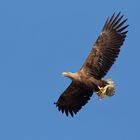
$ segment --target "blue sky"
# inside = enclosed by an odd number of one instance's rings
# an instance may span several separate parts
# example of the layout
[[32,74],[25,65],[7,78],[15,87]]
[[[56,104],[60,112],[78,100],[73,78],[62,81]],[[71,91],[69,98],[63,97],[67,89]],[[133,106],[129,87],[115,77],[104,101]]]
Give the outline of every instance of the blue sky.
[[[140,2],[136,0],[121,1],[123,0],[114,1],[110,0],[106,1],[96,0],[76,0],[67,1],[65,0],[39,0],[26,0],[22,1],[16,0],[7,0],[3,1],[0,1],[0,134],[0,140],[56,140],[74,140],[78,139],[83,140],[87,139],[106,140],[125,140],[140,139],[140,108],[139,78],[140,64],[139,60],[140,58],[139,54],[140,50],[139,44],[140,22],[139,14],[140,12]],[[75,72],[80,68],[87,56],[93,44],[100,32],[107,17],[112,15],[113,12],[118,12],[120,11],[128,18],[129,32],[118,59],[106,77],[112,77],[116,85],[116,91],[115,96],[99,101],[96,95],[94,94],[89,102],[74,118],[63,115],[57,110],[53,104],[69,84],[71,81],[60,74],[64,71],[70,71]]]

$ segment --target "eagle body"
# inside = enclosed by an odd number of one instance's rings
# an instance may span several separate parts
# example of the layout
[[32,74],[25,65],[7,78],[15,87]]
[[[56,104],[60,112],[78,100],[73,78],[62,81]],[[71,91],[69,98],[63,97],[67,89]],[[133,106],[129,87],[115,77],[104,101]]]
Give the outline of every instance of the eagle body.
[[68,87],[60,96],[57,102],[55,102],[57,109],[68,116],[69,114],[73,117],[89,100],[93,93],[94,91],[98,95],[100,99],[101,99],[106,96],[110,96],[114,95],[115,89],[114,83],[111,79],[105,80],[102,79],[107,73],[111,67],[114,63],[119,54],[121,46],[122,46],[125,39],[128,31],[124,30],[129,26],[124,24],[127,20],[128,19],[122,20],[124,16],[120,14],[122,13],[115,14],[115,12],[111,17],[107,19],[99,36],[93,46],[85,62],[78,72],[74,73],[68,72],[64,72],[63,75],[71,79],[72,81],[70,85]]
[[107,85],[108,83],[104,80],[98,80],[93,77],[89,76],[91,75],[85,74],[84,74],[82,70],[81,71],[74,73],[68,72],[64,72],[63,75],[71,79],[74,83],[78,85],[86,88],[92,91],[96,91],[97,92],[99,91],[99,87],[103,87]]

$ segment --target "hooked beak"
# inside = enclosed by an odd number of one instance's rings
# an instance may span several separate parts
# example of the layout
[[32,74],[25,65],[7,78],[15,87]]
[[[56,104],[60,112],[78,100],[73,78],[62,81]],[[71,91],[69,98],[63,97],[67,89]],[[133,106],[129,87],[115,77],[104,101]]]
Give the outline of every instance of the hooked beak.
[[62,75],[65,76],[67,75],[67,72],[62,72]]

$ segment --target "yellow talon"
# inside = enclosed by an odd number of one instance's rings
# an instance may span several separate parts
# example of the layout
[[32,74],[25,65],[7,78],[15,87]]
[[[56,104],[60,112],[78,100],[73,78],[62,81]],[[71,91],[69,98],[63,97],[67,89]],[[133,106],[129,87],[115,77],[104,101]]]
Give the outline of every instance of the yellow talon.
[[110,78],[109,80],[107,80],[108,83],[109,84],[104,87],[102,87],[98,86],[99,90],[100,91],[96,92],[99,97],[99,99],[101,99],[105,97],[105,96],[109,96],[109,97],[114,95],[115,89],[114,83],[113,82]]
[[99,97],[99,99],[101,99],[106,96],[105,92],[106,94],[106,88],[104,87],[99,87],[98,85],[99,90],[100,91],[96,92]]

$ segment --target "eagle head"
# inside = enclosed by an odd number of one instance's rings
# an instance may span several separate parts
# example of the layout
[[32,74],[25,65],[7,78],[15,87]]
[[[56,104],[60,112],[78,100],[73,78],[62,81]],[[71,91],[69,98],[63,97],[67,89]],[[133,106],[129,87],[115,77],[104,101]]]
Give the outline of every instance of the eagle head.
[[78,74],[77,73],[67,72],[63,72],[62,75],[69,78],[73,80],[75,79],[76,80],[78,76]]

